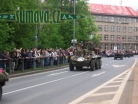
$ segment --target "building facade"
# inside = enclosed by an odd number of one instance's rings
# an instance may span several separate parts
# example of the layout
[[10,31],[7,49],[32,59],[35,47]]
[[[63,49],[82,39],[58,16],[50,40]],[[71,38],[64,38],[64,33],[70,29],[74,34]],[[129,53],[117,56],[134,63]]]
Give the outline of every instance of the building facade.
[[90,10],[92,14],[95,18],[96,20],[96,25],[98,26],[99,30],[98,34],[102,35],[101,44],[102,49],[110,50],[113,49],[122,49],[126,50],[130,49],[134,50],[138,50],[138,12],[129,7],[117,6],[108,5],[94,4],[90,4]]

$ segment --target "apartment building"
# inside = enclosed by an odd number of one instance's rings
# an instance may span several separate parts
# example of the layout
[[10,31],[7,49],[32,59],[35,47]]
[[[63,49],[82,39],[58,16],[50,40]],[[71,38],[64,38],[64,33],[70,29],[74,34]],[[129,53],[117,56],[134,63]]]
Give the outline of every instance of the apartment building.
[[138,11],[133,10],[131,7],[119,6],[110,5],[94,4],[89,4],[89,9],[94,17],[95,17],[96,21],[96,25],[98,26],[99,30],[98,34],[102,35],[101,44],[102,49],[108,49],[106,50],[115,49],[123,49],[127,50],[129,49],[138,50]]

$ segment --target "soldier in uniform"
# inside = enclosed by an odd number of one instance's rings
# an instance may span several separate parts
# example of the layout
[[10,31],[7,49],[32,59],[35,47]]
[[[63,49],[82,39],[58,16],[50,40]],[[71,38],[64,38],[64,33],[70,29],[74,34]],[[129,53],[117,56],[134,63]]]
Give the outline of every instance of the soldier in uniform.
[[80,43],[79,42],[76,48],[76,54],[77,56],[81,56],[83,53],[82,44]]

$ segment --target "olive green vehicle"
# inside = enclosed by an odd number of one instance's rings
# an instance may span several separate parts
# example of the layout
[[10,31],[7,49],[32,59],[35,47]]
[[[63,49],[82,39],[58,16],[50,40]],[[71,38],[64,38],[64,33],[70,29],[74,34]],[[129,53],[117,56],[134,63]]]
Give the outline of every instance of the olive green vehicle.
[[94,71],[96,69],[101,69],[102,64],[101,57],[102,59],[101,55],[96,54],[98,55],[96,55],[94,51],[91,50],[93,46],[93,44],[91,44],[87,43],[89,44],[84,44],[81,48],[82,49],[78,49],[81,47],[80,46],[76,48],[76,52],[77,51],[75,55],[71,57],[69,65],[70,71],[72,71],[76,68],[77,69],[82,69],[84,67],[89,67],[91,71]]
[[122,61],[124,56],[123,53],[119,52],[117,52],[116,54],[115,52],[114,59],[115,60],[119,58],[120,58]]
[[7,83],[5,82],[9,80],[8,73],[7,73],[0,68],[0,101],[2,97],[2,91],[3,93],[2,88],[2,87]]

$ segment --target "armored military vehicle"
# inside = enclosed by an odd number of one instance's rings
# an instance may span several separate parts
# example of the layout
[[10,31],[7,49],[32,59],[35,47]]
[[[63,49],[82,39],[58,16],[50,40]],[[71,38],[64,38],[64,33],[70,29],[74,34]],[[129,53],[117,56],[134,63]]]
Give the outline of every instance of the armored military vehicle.
[[76,54],[71,57],[69,65],[70,71],[73,71],[76,66],[76,69],[81,69],[86,66],[86,67],[90,67],[90,70],[93,71],[96,69],[101,69],[102,63],[101,58],[102,58],[99,51],[100,51],[99,48],[96,48],[95,45],[91,44],[93,43],[87,42],[88,43],[84,43],[80,45],[80,43],[76,48]]
[[119,52],[118,50],[116,53],[115,51],[114,59],[115,61],[118,57],[119,58],[122,60],[123,60],[123,56],[124,57],[122,52],[121,51]]
[[0,101],[2,97],[2,91],[3,93],[2,88],[6,83],[6,81],[9,81],[8,73],[7,73],[0,68]]

